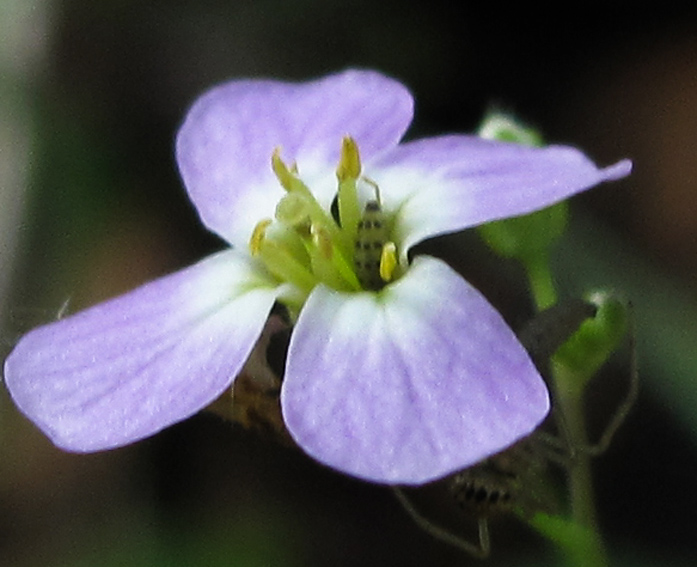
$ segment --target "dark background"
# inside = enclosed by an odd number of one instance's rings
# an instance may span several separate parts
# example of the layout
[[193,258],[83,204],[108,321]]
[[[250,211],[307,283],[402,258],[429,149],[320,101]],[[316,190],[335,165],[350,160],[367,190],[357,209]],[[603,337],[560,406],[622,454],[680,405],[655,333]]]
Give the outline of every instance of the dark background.
[[[630,156],[636,164],[632,177],[591,191],[572,200],[573,224],[555,259],[562,288],[570,296],[596,285],[609,286],[634,302],[642,386],[639,402],[609,452],[597,460],[596,471],[600,520],[617,565],[692,565],[696,559],[697,507],[697,296],[697,10],[673,9],[669,1],[639,9],[605,7],[600,11],[566,5],[555,11],[526,6],[524,12],[449,1],[287,0],[31,1],[2,8],[0,182],[7,205],[0,221],[5,354],[22,331],[53,318],[68,298],[73,311],[189,263],[223,244],[202,228],[181,186],[173,158],[173,136],[190,102],[211,84],[236,77],[310,78],[350,66],[375,68],[403,80],[417,97],[417,111],[410,137],[474,129],[491,104],[509,109],[541,130],[549,141],[577,144],[602,165]],[[3,390],[0,394],[0,566],[159,565],[461,565],[476,562],[417,530],[387,490],[325,470],[294,451],[210,415],[201,415],[131,447],[82,457],[60,452],[16,412]],[[558,558],[545,542],[514,519],[492,525],[493,564],[555,564]],[[520,322],[531,312],[518,272],[504,265],[495,281],[480,265],[464,265],[468,278],[495,283],[483,289],[512,322]],[[616,402],[628,375],[628,352],[620,352],[590,391],[589,417],[598,430]],[[455,529],[471,533],[473,520],[449,516],[448,503],[435,507]],[[468,235],[446,243],[458,250],[477,243]]]

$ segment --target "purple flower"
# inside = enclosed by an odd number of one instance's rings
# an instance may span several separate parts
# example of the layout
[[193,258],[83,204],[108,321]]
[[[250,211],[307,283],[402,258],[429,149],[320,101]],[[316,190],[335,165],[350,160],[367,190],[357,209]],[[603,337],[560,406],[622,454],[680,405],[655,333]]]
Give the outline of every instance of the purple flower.
[[[70,317],[33,330],[22,338],[5,363],[5,380],[16,405],[60,447],[72,451],[93,451],[121,446],[150,435],[197,412],[228,389],[252,351],[275,302],[285,304],[294,323],[281,394],[283,417],[293,438],[309,455],[334,468],[374,482],[416,484],[439,478],[505,448],[535,428],[548,412],[548,394],[541,378],[511,330],[484,297],[442,261],[424,255],[407,262],[408,249],[425,238],[540,209],[600,182],[625,176],[631,168],[627,160],[600,170],[577,150],[567,147],[531,148],[456,134],[398,144],[412,119],[413,99],[404,86],[375,72],[351,70],[303,84],[254,79],[233,81],[208,91],[193,105],[177,137],[176,154],[184,184],[205,225],[232,246],[187,268]],[[352,264],[355,246],[369,248],[365,266]],[[365,206],[369,218],[383,224],[357,225]],[[339,214],[329,212],[334,200]]]

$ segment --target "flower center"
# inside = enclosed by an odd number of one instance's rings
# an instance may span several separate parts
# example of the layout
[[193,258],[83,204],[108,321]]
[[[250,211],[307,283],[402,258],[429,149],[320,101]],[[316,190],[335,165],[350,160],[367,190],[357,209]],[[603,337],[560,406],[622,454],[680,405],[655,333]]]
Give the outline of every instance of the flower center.
[[[272,154],[272,169],[286,193],[277,204],[274,219],[263,219],[256,226],[250,240],[250,252],[262,261],[270,272],[282,281],[292,284],[293,293],[281,299],[299,307],[316,284],[323,283],[340,291],[378,290],[401,274],[396,246],[390,239],[390,218],[382,211],[378,185],[361,175],[361,164],[357,144],[351,137],[343,139],[341,157],[336,171],[338,183],[335,214],[323,208],[300,178],[295,164],[289,167],[281,160],[278,149]],[[366,187],[374,193],[374,198],[368,199],[362,212],[359,202],[359,187]]]

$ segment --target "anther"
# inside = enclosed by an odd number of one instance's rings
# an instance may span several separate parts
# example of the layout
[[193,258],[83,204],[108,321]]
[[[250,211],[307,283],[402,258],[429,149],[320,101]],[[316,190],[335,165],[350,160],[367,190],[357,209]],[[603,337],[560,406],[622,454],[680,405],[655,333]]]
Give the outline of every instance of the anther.
[[295,182],[295,177],[280,157],[280,146],[274,149],[271,160],[272,164],[272,169],[283,188],[287,191],[291,191]]
[[318,249],[321,255],[326,259],[331,259],[333,255],[333,245],[328,231],[323,226],[313,223],[310,228],[311,233],[314,246]]
[[398,261],[396,246],[393,242],[387,242],[383,245],[380,260],[379,272],[381,279],[385,282],[390,282],[393,278]]
[[342,145],[340,161],[336,173],[339,183],[348,179],[357,179],[361,171],[361,165],[358,147],[354,139],[349,136],[345,136],[342,141]]
[[253,231],[250,239],[249,246],[252,255],[256,255],[260,252],[262,243],[265,238],[266,231],[272,223],[272,219],[265,219],[258,222]]

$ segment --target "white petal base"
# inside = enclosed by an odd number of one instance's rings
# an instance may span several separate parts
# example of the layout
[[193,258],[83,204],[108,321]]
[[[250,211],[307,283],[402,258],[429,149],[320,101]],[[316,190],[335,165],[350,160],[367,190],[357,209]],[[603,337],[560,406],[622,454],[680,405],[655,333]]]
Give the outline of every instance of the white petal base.
[[431,481],[468,466],[504,448],[531,432],[547,414],[549,407],[547,389],[529,357],[509,327],[482,295],[439,259],[418,257],[403,278],[378,293],[343,294],[320,286],[313,291],[300,316],[292,336],[281,400],[287,427],[298,444],[318,461],[343,472],[374,482],[394,484],[418,484]]

